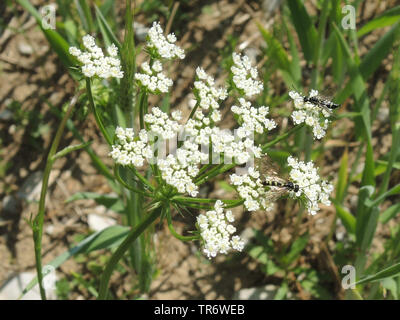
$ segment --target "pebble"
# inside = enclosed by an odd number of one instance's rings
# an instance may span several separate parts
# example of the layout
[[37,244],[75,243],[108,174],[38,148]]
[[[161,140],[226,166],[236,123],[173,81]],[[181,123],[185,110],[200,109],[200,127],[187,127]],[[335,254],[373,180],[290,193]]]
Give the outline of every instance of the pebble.
[[97,232],[111,226],[116,225],[116,221],[112,218],[101,215],[94,213],[92,213],[88,215],[88,225],[90,229]]
[[[238,291],[234,293],[233,300],[274,300],[274,298],[279,288],[278,286],[271,284],[269,284],[262,287],[245,288]],[[286,299],[293,300],[295,299],[292,293],[288,292],[285,298]]]
[[[23,272],[6,280],[4,284],[0,288],[0,300],[15,300],[19,298],[22,292],[30,282],[37,274],[33,272]],[[44,285],[46,292],[46,298],[50,300],[56,300],[56,285],[57,277],[54,271],[48,275],[44,279]],[[31,290],[22,297],[22,300],[41,300],[39,288],[37,283]]]
[[18,50],[20,53],[20,54],[28,56],[32,54],[33,53],[33,49],[32,46],[31,46],[25,42],[19,42],[18,45]]

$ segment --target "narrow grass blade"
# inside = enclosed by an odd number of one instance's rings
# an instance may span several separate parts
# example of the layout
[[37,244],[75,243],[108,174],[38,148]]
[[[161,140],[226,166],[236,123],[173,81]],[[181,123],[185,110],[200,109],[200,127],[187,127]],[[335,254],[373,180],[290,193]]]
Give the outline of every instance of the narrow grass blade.
[[351,213],[346,210],[339,204],[334,202],[335,207],[337,216],[340,218],[348,233],[351,234],[355,234],[356,228],[356,219]]
[[361,28],[357,31],[357,36],[360,37],[376,29],[381,28],[388,26],[389,26],[400,21],[400,6],[396,6],[396,7],[389,9],[379,16],[369,21]]
[[55,154],[52,158],[53,161],[59,158],[63,157],[72,152],[75,151],[88,147],[92,142],[93,141],[87,141],[89,142],[79,144],[77,145],[68,146],[63,149]]
[[76,65],[76,61],[69,53],[69,45],[65,39],[56,31],[52,29],[44,29],[42,26],[42,18],[40,14],[30,2],[29,0],[17,0],[18,3],[33,16],[36,20],[38,25],[47,39],[50,44],[52,48],[57,54],[64,66],[67,67],[72,77],[78,79],[79,75],[77,72],[70,68]]
[[90,8],[86,0],[77,0],[79,1],[75,1],[79,17],[80,17],[83,27],[87,33],[90,33],[94,31],[93,19],[92,16]]
[[[88,253],[95,250],[105,249],[114,247],[118,245],[122,242],[129,232],[129,227],[117,226],[113,226],[97,232],[89,236],[72,248],[57,257],[48,264],[56,269],[63,263],[71,257],[80,253]],[[39,282],[36,276],[27,286],[22,292],[21,296],[18,298],[20,299],[35,286]]]
[[314,57],[316,43],[317,37],[317,32],[310,17],[307,12],[303,3],[299,0],[293,0],[286,2],[289,8],[291,13],[291,17],[300,41],[305,57],[308,62],[312,62]]
[[367,229],[370,216],[370,211],[365,205],[366,200],[370,198],[374,192],[375,188],[369,185],[361,187],[359,192],[358,199],[358,203],[356,213],[357,211],[356,230],[356,243],[360,248],[366,236]]
[[364,79],[367,80],[376,70],[380,66],[382,62],[388,55],[392,50],[394,42],[399,38],[400,34],[400,23],[396,23],[384,36],[379,39],[363,58],[360,65],[360,71]]
[[385,269],[380,271],[373,275],[368,276],[361,279],[355,283],[356,285],[361,284],[363,284],[374,281],[379,281],[388,278],[394,277],[399,275],[400,273],[400,263],[397,263]]
[[347,148],[346,148],[341,159],[338,177],[338,180],[336,188],[336,198],[339,203],[342,203],[344,198],[347,185],[348,177],[348,152]]
[[398,203],[391,206],[383,212],[381,214],[379,220],[381,223],[385,224],[390,220],[395,217],[400,213],[400,203]]
[[281,70],[285,71],[290,74],[290,62],[286,52],[279,41],[273,37],[274,36],[267,31],[260,23],[257,23],[257,26],[263,38],[267,45],[268,50],[270,54],[268,57],[269,59],[273,59],[275,60],[277,65]]
[[99,8],[95,5],[94,4],[96,14],[96,18],[102,33],[105,39],[110,39],[107,41],[110,41],[115,44],[118,48],[119,52],[121,52],[121,48],[122,48],[121,44],[109,25],[103,15]]
[[123,201],[117,196],[113,196],[95,193],[93,192],[78,192],[68,198],[65,202],[68,203],[79,200],[87,199],[91,199],[95,201],[97,203],[104,206],[109,209],[115,212],[120,213],[124,213],[125,209],[125,207]]

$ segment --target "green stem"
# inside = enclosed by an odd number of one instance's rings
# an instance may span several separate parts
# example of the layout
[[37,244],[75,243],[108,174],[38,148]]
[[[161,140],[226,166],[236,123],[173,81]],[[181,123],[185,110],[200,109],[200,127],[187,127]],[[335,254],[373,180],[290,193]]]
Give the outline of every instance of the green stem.
[[144,91],[140,94],[139,107],[139,115],[140,125],[140,129],[144,129],[145,127],[144,116],[146,112],[146,110],[145,106],[147,99],[147,95],[146,91]]
[[183,236],[176,232],[172,225],[171,212],[169,205],[168,208],[166,210],[166,215],[167,219],[168,227],[172,235],[176,238],[182,241],[192,241],[197,240],[200,238],[197,236]]
[[141,190],[128,185],[121,177],[119,173],[118,167],[119,166],[115,165],[114,170],[114,174],[116,178],[121,184],[122,185],[127,189],[133,191],[133,192],[141,194],[147,197],[149,197],[152,195],[149,193],[145,192]]
[[213,165],[210,163],[209,164],[203,165],[199,171],[198,175],[196,176],[200,176],[199,177]]
[[[181,196],[175,196],[170,200],[177,202],[197,203],[214,203],[220,199],[195,198],[193,198]],[[226,199],[221,201],[228,206],[224,206],[224,208],[231,208],[236,207],[242,204],[245,201],[242,199]]]
[[115,268],[117,264],[123,256],[125,252],[129,249],[133,242],[160,216],[163,208],[160,206],[158,206],[149,214],[145,218],[142,222],[141,222],[134,228],[130,232],[127,237],[117,249],[112,256],[108,262],[106,266],[102,275],[100,284],[98,300],[103,300],[107,299],[107,291],[109,282],[111,275]]
[[86,86],[87,92],[89,99],[89,104],[94,115],[96,120],[96,122],[104,137],[109,145],[112,145],[112,141],[108,134],[100,117],[97,111],[92,94],[91,87],[91,82],[90,78],[86,78]]
[[121,64],[124,75],[120,83],[120,94],[119,99],[120,105],[127,119],[128,126],[134,128],[134,113],[135,87],[135,80],[134,82],[136,66],[136,53],[134,40],[133,19],[132,0],[126,0],[125,19],[125,26],[124,39],[121,52]]
[[149,188],[150,191],[154,191],[154,188],[150,182],[138,172],[136,168],[132,166],[129,166],[129,167],[138,179]]
[[61,136],[64,130],[66,123],[72,112],[75,105],[76,105],[78,98],[78,94],[72,98],[72,99],[70,104],[58,128],[54,139],[51,146],[49,153],[47,157],[46,165],[44,171],[39,203],[38,214],[34,219],[32,224],[34,245],[36,268],[40,292],[41,298],[42,300],[46,300],[46,294],[43,285],[42,260],[41,257],[42,239],[44,219],[45,209],[45,202],[49,179],[50,174],[54,161],[54,155],[55,155],[60,142]]
[[192,119],[199,106],[199,99],[197,99],[196,105],[195,105],[190,114],[186,122],[191,119]]
[[[228,164],[221,167],[218,166],[218,170],[211,170],[205,177],[200,180],[196,182],[196,185],[200,185],[219,174],[221,174],[227,171],[228,171],[236,166],[235,162],[234,164]],[[214,172],[211,172],[212,171]]]
[[205,178],[211,174],[222,168],[224,166],[223,162],[222,164],[220,164],[216,166],[210,170],[201,175],[196,178],[195,178],[194,182],[199,181]]
[[265,144],[261,147],[262,151],[264,152],[279,142],[285,139],[291,135],[297,132],[302,128],[304,127],[304,123],[301,124],[296,126],[285,133],[279,136],[273,140]]
[[305,146],[305,161],[307,162],[311,160],[312,147],[313,141],[313,137],[312,133],[308,132],[306,132]]

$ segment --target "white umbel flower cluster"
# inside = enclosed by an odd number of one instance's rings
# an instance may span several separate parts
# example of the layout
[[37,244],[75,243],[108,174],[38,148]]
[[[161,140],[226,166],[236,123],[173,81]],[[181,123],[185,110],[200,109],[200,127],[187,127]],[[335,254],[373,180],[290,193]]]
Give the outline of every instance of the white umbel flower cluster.
[[194,82],[195,94],[198,100],[199,107],[204,111],[210,110],[211,119],[215,122],[220,121],[221,117],[219,110],[219,101],[225,100],[228,94],[227,89],[222,87],[217,89],[215,86],[215,82],[214,78],[210,76],[200,67],[196,68],[196,73],[198,80]]
[[185,141],[183,147],[178,148],[176,151],[176,155],[169,154],[166,159],[158,159],[157,164],[162,173],[162,177],[166,183],[176,188],[179,193],[187,193],[194,198],[198,193],[198,186],[193,182],[193,178],[198,174],[199,170],[198,166],[201,161],[205,161],[208,157],[208,155],[201,153],[198,149],[198,145],[190,142],[191,141]]
[[140,82],[142,86],[146,87],[147,89],[153,93],[167,93],[172,85],[173,81],[164,75],[162,65],[160,61],[156,59],[151,67],[147,62],[142,63],[141,67],[144,73],[135,73],[135,79]]
[[261,134],[266,130],[272,130],[277,126],[274,120],[269,119],[266,117],[269,112],[269,108],[264,106],[258,108],[252,107],[250,102],[247,101],[243,98],[239,98],[240,106],[235,105],[230,108],[232,112],[239,115],[242,122],[243,122],[241,126],[237,132],[239,137],[243,137],[253,135],[254,131]]
[[250,167],[247,174],[240,175],[234,174],[230,175],[231,182],[236,188],[241,198],[245,199],[244,205],[248,211],[254,211],[262,209],[268,211],[273,208],[273,203],[269,203],[266,196],[267,192],[261,180],[259,171],[252,167]]
[[232,56],[234,64],[231,68],[231,72],[233,73],[233,81],[236,87],[244,92],[245,96],[248,98],[260,93],[263,89],[263,85],[261,81],[257,80],[258,74],[257,69],[251,66],[251,62],[249,58],[245,55],[241,56],[241,55],[234,52]]
[[154,49],[159,56],[165,59],[170,60],[177,58],[181,59],[185,58],[184,50],[175,44],[176,38],[173,32],[165,37],[162,29],[159,22],[154,22],[148,33],[148,38],[147,47],[150,49]]
[[306,163],[291,156],[287,158],[288,166],[291,167],[290,176],[291,181],[299,186],[299,190],[297,193],[291,192],[291,197],[300,197],[304,194],[307,200],[306,206],[310,214],[314,215],[319,209],[319,202],[329,206],[331,203],[328,197],[333,190],[333,185],[321,179],[312,161]]
[[[304,102],[304,97],[299,93],[294,91],[290,91],[289,95],[294,101],[294,105],[296,109],[292,114],[292,119],[295,124],[300,124],[304,122],[306,125],[312,128],[313,132],[314,139],[320,139],[325,136],[329,121],[327,118],[330,114],[327,110],[309,102]],[[309,96],[309,97],[313,97],[318,96],[318,90],[311,90]]]
[[151,113],[144,115],[144,120],[149,126],[150,131],[155,135],[165,140],[176,138],[177,134],[181,129],[181,125],[177,121],[169,119],[168,115],[162,111],[159,107],[154,107],[151,109]]
[[121,69],[120,61],[117,57],[118,55],[118,51],[117,47],[113,44],[109,47],[107,49],[109,56],[104,56],[102,49],[97,46],[94,38],[90,35],[85,35],[82,40],[83,40],[83,44],[87,51],[82,52],[81,50],[75,47],[69,47],[69,53],[77,58],[79,62],[83,64],[82,67],[82,72],[86,77],[90,77],[97,76],[101,78],[108,78],[112,77],[117,78],[123,78],[123,72]]
[[112,145],[112,150],[110,153],[110,155],[116,163],[126,166],[127,165],[132,165],[136,167],[140,167],[143,166],[145,160],[149,160],[153,158],[153,152],[151,147],[148,143],[148,135],[146,130],[141,130],[136,138],[134,133],[133,128],[127,128],[117,127],[115,132],[116,136],[116,143]]
[[[216,126],[212,127],[205,125],[204,120],[209,118],[204,117],[201,111],[196,112],[195,119],[191,119],[185,124],[183,133],[185,137],[192,137],[189,139],[198,145],[203,145],[208,146],[211,140],[213,152],[219,156],[223,154],[225,159],[225,163],[231,163],[227,161],[234,161],[238,164],[243,164],[249,161],[253,156],[260,157],[262,149],[254,144],[254,139],[247,137],[244,139],[236,137],[228,130],[223,130]],[[197,120],[197,116],[203,118]]]
[[197,218],[197,223],[203,243],[203,252],[209,259],[213,258],[219,253],[226,254],[231,250],[243,251],[245,243],[239,236],[232,236],[236,232],[236,228],[231,223],[235,221],[231,210],[224,212],[224,206],[222,201],[219,200],[215,202],[214,210],[209,211],[204,214],[200,214]]

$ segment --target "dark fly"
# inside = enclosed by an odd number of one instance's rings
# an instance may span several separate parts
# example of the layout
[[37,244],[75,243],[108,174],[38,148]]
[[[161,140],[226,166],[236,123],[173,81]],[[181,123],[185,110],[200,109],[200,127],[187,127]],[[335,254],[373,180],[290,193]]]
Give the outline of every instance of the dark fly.
[[263,185],[271,189],[267,191],[266,195],[269,201],[273,202],[286,194],[291,191],[297,193],[300,189],[300,186],[287,179],[282,178],[278,172],[278,170],[275,165],[268,156],[263,156],[257,163]]
[[318,96],[302,96],[304,102],[307,103],[307,102],[319,107],[323,108],[329,112],[340,107],[340,105],[333,102],[329,100],[317,95]]

